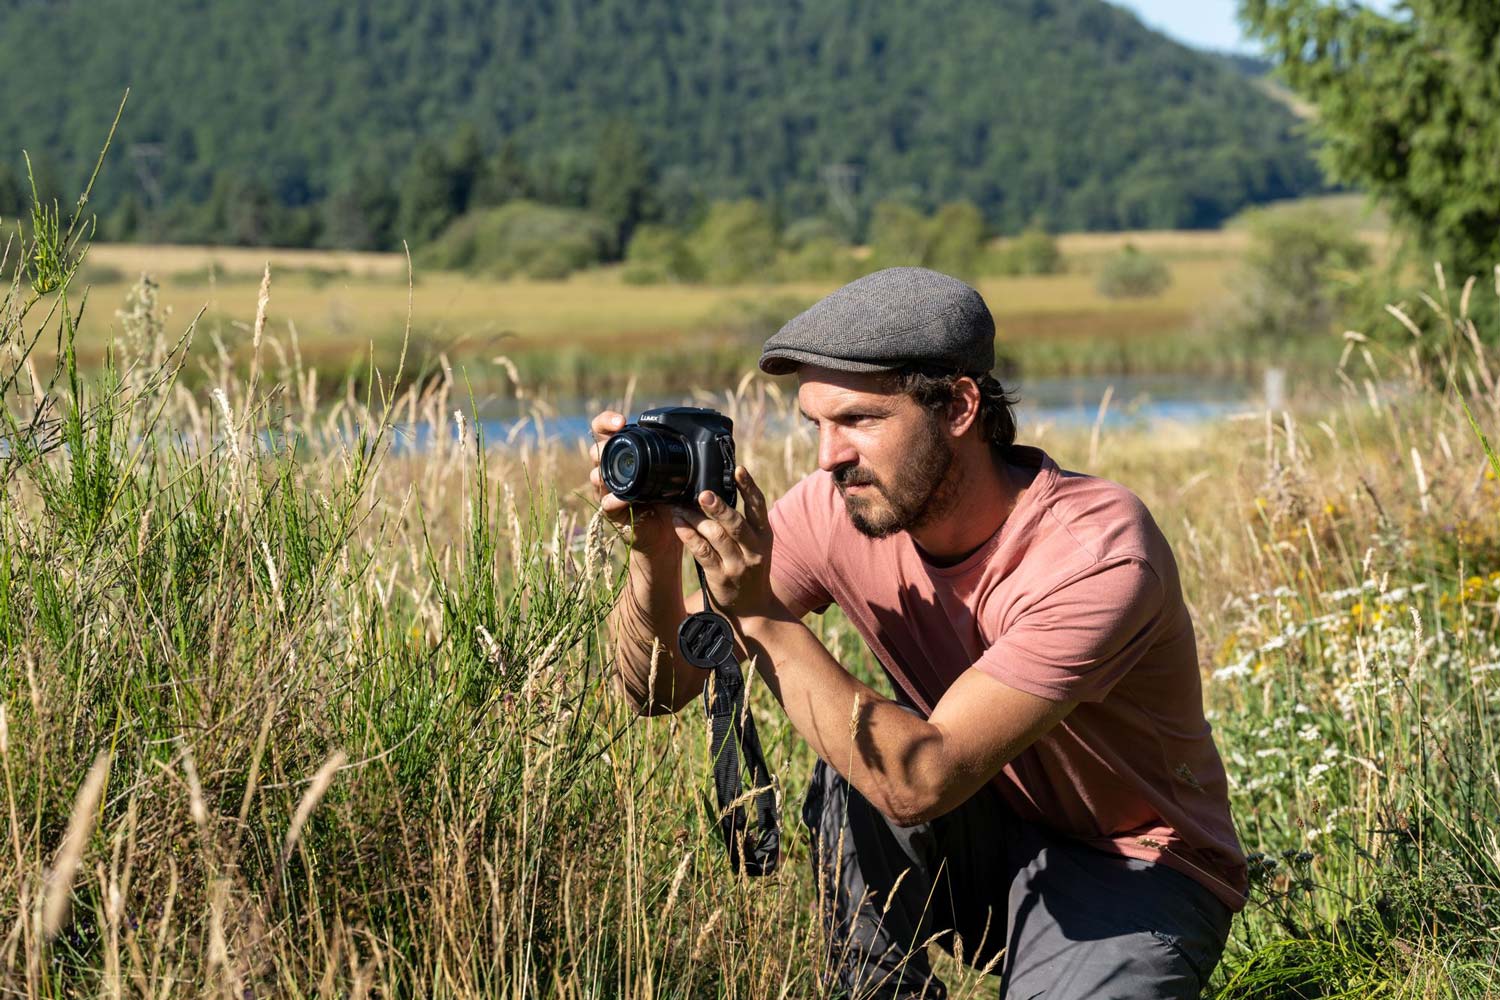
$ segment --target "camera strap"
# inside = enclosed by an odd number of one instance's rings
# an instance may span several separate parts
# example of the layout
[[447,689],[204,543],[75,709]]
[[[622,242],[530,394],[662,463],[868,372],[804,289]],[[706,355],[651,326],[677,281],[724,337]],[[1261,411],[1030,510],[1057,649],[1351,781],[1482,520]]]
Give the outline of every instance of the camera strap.
[[[734,650],[733,635],[728,620],[713,610],[710,593],[702,566],[694,562],[704,599],[704,610],[686,618],[678,630],[678,648],[691,665],[714,672],[711,683],[705,687],[704,701],[711,728],[710,748],[719,813],[719,828],[733,870],[752,876],[770,875],[777,868],[779,857],[779,817],[772,779],[752,717],[745,703],[745,682]],[[744,769],[749,771],[756,822],[754,833],[747,829],[747,813],[741,801]]]

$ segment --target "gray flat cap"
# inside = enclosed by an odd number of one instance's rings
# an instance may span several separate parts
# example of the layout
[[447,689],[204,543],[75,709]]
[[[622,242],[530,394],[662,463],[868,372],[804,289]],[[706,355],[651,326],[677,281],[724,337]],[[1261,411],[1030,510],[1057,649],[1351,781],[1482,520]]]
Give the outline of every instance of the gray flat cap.
[[876,271],[838,289],[786,323],[764,346],[758,366],[770,375],[788,374],[804,363],[851,372],[888,371],[914,363],[974,374],[987,373],[994,367],[994,321],[979,292],[953,277],[920,267],[897,267]]

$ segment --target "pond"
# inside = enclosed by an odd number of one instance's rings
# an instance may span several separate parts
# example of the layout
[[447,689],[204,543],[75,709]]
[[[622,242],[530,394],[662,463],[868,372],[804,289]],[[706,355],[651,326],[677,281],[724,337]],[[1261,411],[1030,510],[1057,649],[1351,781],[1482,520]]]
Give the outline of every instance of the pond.
[[[1106,427],[1147,426],[1164,423],[1200,424],[1264,407],[1266,395],[1262,387],[1245,380],[1174,375],[1129,375],[1030,379],[1012,387],[1019,397],[1017,419],[1023,430],[1029,425],[1092,426],[1101,416]],[[535,418],[518,414],[516,402],[507,400],[482,405],[484,439],[491,444],[537,440],[539,429]],[[559,414],[541,422],[540,432],[550,438],[568,440],[588,436],[589,421],[601,404],[575,400],[560,408]],[[411,430],[398,429],[398,447],[424,448],[431,432],[426,425]],[[636,400],[632,405],[632,418],[645,408],[690,402],[681,397]]]

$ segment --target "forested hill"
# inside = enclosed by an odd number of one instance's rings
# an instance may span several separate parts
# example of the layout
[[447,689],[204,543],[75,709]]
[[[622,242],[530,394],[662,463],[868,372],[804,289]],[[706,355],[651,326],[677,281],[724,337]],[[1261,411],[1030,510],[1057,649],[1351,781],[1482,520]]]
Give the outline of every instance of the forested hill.
[[690,0],[396,0],[213,2],[206,0],[0,0],[0,62],[7,82],[0,105],[0,199],[25,147],[68,187],[87,172],[123,89],[132,87],[129,108],[95,203],[125,228],[181,238],[221,236],[227,210],[259,204],[275,241],[368,243],[373,238],[347,213],[380,211],[436,161],[461,155],[530,196],[562,204],[586,204],[601,172],[643,170],[652,178],[642,211],[672,220],[707,199],[746,195],[770,199],[787,219],[816,214],[841,217],[855,228],[873,203],[893,197],[923,205],[968,198],[1002,231],[1037,222],[1058,229],[1206,226],[1253,202],[1299,194],[1320,184],[1292,116],[1221,59],[1178,46],[1102,0],[828,0],[821,2]]

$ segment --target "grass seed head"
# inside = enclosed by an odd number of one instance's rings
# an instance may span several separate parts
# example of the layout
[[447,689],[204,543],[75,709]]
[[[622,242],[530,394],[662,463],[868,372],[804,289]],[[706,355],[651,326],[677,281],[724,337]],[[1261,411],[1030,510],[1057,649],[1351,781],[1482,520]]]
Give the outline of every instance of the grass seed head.
[[91,835],[110,766],[109,754],[101,753],[95,760],[76,797],[64,838],[55,858],[49,878],[42,910],[42,934],[48,940],[55,938],[65,924],[68,916],[72,886],[84,850]]

